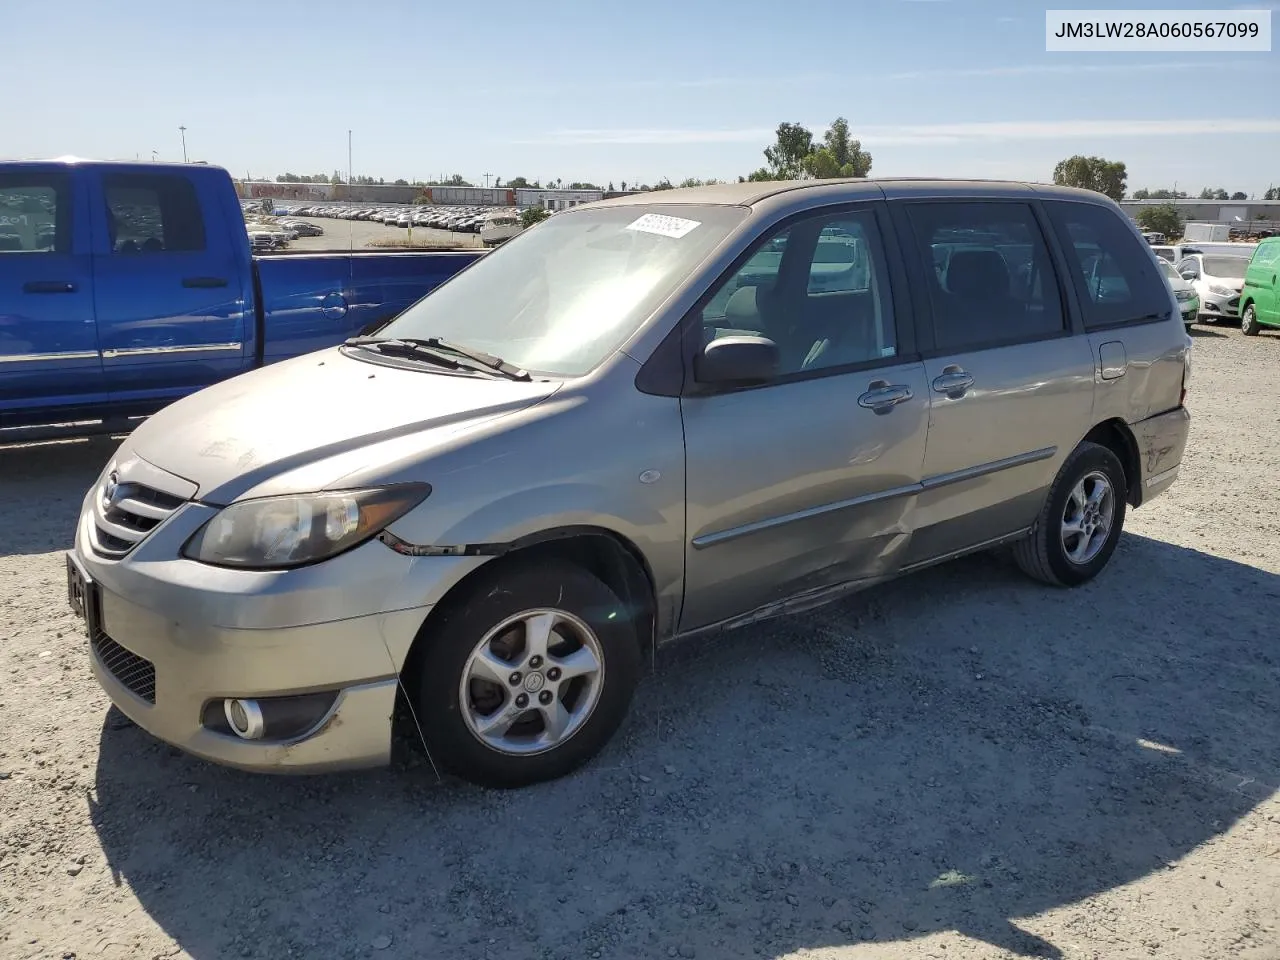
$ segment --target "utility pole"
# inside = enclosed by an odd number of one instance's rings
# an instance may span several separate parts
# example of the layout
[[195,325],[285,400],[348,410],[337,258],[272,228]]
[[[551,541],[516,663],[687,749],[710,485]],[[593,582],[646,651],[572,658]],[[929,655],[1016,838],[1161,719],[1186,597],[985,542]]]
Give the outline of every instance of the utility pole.
[[352,132],[349,128],[348,133],[348,185],[350,185],[352,180]]
[[188,162],[187,150],[185,140],[185,130],[187,129],[184,125],[180,125],[179,129],[182,137],[183,159],[184,164]]
[[492,175],[487,172],[483,174],[486,189],[489,187],[490,179]]

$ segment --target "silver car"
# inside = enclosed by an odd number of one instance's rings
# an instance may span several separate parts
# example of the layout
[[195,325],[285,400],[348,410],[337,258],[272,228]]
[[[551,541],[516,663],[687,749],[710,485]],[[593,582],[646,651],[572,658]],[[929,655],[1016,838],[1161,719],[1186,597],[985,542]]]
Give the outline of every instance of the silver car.
[[139,427],[118,449],[86,497],[67,566],[70,603],[86,620],[91,668],[117,707],[156,737],[213,761],[259,771],[316,771],[387,763],[398,717],[417,728],[434,762],[474,782],[512,787],[563,775],[599,752],[621,723],[651,647],[677,635],[742,625],[810,606],[959,555],[1006,545],[1031,577],[1066,588],[1091,580],[1111,559],[1126,515],[1173,484],[1186,444],[1190,340],[1149,247],[1117,205],[1097,193],[1026,184],[856,180],[723,185],[612,199],[559,214],[484,256],[373,335],[252,372],[178,401]]

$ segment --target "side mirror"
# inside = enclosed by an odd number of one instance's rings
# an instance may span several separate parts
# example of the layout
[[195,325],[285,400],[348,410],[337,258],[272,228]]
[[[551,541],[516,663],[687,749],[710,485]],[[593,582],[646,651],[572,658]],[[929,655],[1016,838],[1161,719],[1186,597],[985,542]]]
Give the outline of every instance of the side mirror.
[[1194,281],[1199,278],[1195,273],[1187,272],[1180,274],[1184,280],[1190,281]]
[[714,384],[738,384],[743,385],[765,382],[776,376],[780,365],[780,352],[776,343],[768,338],[756,336],[730,336],[711,341],[695,359],[695,375],[698,382]]

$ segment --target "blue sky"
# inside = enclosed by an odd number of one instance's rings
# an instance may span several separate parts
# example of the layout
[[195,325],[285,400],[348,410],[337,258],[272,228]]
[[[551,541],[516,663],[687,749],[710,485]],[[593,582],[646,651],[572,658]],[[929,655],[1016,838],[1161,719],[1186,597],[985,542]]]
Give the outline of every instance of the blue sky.
[[[1257,193],[1280,181],[1280,54],[1046,53],[1044,7],[1020,0],[851,0],[791,4],[753,0],[654,0],[641,4],[574,2],[439,4],[426,0],[201,2],[4,0],[7,91],[0,109],[0,155],[7,157],[181,158],[180,124],[186,124],[189,155],[256,177],[347,168],[347,130],[352,128],[356,174],[430,179],[442,174],[630,182],[744,175],[762,164],[761,151],[783,119],[821,129],[842,114],[874,157],[873,176],[966,176],[1048,180],[1056,160],[1078,152],[1126,161],[1130,188],[1173,185],[1196,192],[1205,185]],[[1161,1],[1159,9],[1203,9],[1211,3]],[[1277,8],[1280,3],[1219,3],[1219,7]]]

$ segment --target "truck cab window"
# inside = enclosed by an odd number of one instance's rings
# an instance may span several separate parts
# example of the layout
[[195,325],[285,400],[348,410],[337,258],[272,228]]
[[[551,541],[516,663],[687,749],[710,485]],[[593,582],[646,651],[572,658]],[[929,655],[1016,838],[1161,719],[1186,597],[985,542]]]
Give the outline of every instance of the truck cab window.
[[0,255],[19,253],[68,253],[70,249],[70,193],[68,179],[57,174],[0,174]]
[[199,201],[193,184],[185,177],[174,175],[130,175],[106,175],[104,182],[109,240],[112,252],[126,254],[201,251],[205,249],[205,229]]

